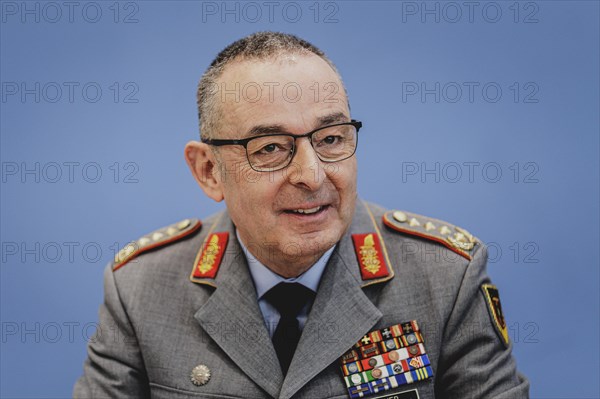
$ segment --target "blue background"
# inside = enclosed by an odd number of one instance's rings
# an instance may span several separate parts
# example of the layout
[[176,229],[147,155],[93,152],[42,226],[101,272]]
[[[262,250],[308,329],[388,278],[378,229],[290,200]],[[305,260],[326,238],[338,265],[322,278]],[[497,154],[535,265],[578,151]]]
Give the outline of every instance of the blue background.
[[[532,380],[532,398],[599,398],[599,3],[595,1],[475,2],[472,16],[463,2],[350,1],[346,2],[277,2],[271,17],[264,3],[179,1],[78,2],[71,16],[65,2],[2,2],[1,47],[1,154],[2,168],[1,203],[1,316],[2,324],[0,396],[5,397],[67,397],[82,370],[87,337],[92,334],[102,296],[102,270],[120,246],[152,230],[187,217],[205,217],[223,206],[205,198],[194,182],[183,158],[183,145],[198,136],[194,91],[199,77],[219,50],[239,37],[258,30],[278,30],[294,33],[320,46],[339,67],[348,89],[354,117],[364,122],[358,154],[360,196],[391,208],[404,209],[457,223],[475,234],[491,246],[489,272],[499,288],[519,368]],[[22,89],[34,90],[22,98]],[[475,88],[469,99],[468,85]]]

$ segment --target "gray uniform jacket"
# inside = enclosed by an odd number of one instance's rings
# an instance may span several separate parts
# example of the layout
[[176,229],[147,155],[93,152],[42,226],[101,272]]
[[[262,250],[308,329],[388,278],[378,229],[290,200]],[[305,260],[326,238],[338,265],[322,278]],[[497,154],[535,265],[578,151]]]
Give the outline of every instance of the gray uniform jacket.
[[[74,386],[74,398],[126,397],[179,398],[193,397],[220,398],[349,398],[339,359],[370,331],[413,320],[418,322],[434,376],[370,396],[379,397],[410,391],[397,398],[528,398],[528,380],[517,371],[511,348],[494,318],[501,315],[487,299],[482,287],[490,282],[485,270],[487,259],[484,246],[465,231],[441,221],[401,212],[394,213],[358,200],[353,222],[338,244],[325,269],[316,296],[287,376],[283,376],[257,301],[256,293],[245,257],[235,236],[235,227],[225,212],[187,227],[196,231],[164,239],[176,230],[171,226],[140,239],[140,250],[128,250],[131,260],[120,268],[108,267],[105,273],[105,299],[99,313],[99,328],[89,344],[83,375]],[[372,278],[361,273],[361,258],[354,246],[352,235],[373,233],[379,240],[388,272]],[[217,232],[229,232],[229,241],[216,257],[223,256],[208,275],[216,271],[213,277],[199,278],[193,274],[208,236]],[[205,365],[211,373],[208,382],[199,386],[192,383],[190,374],[197,365]],[[442,243],[440,230],[451,239]],[[147,244],[154,239],[159,245]]]

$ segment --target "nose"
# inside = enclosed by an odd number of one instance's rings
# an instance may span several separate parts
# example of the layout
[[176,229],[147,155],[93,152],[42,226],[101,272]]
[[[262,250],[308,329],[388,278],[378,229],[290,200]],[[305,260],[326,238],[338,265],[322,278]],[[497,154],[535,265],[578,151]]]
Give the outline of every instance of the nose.
[[322,162],[318,157],[310,142],[310,138],[306,137],[296,139],[296,148],[294,156],[290,164],[286,170],[286,175],[287,179],[290,183],[312,191],[316,191],[322,186],[325,179],[324,169],[321,164]]

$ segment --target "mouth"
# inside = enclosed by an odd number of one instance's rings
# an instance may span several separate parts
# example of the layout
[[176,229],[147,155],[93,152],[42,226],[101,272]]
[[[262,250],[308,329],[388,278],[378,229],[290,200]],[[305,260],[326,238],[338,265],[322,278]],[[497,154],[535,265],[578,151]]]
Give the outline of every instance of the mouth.
[[302,216],[310,216],[319,214],[324,212],[328,207],[329,209],[329,205],[320,205],[315,207],[307,208],[301,208],[284,210],[284,213]]

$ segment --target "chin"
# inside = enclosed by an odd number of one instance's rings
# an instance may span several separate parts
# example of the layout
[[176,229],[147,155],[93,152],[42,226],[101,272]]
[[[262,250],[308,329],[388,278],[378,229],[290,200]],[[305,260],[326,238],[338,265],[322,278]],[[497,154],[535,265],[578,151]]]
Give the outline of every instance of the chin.
[[337,243],[341,239],[342,233],[338,233],[338,230],[329,231],[323,231],[312,234],[307,237],[303,237],[303,247],[307,250],[303,251],[308,255],[312,255],[319,254],[327,250]]

